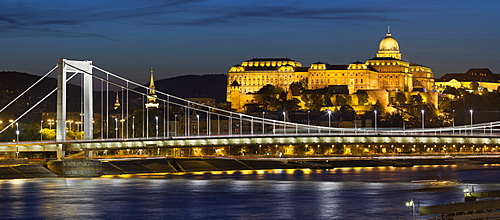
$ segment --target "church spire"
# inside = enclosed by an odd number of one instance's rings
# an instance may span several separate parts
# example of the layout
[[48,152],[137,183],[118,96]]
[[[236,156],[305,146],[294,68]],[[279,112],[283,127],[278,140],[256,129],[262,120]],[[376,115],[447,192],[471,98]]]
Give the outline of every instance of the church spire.
[[150,74],[150,83],[149,88],[152,90],[149,90],[149,94],[155,94],[154,89],[155,91],[154,78],[154,74],[153,67],[151,67]]
[[116,92],[116,100],[114,106],[114,110],[118,109],[120,106],[120,104],[118,92]]
[[148,103],[146,103],[146,108],[157,108],[159,107],[159,103],[156,102],[157,95],[155,93],[154,76],[153,67],[151,67],[150,74],[150,83],[148,91]]

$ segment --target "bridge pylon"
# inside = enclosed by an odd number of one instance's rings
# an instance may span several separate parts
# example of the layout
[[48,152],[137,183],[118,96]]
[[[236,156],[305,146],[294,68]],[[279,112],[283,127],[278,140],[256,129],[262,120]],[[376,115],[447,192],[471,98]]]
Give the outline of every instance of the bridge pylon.
[[[58,62],[57,91],[57,110],[56,133],[56,142],[62,142],[66,140],[66,126],[67,98],[66,94],[67,90],[67,73],[70,72],[79,73],[83,74],[83,123],[84,139],[93,139],[93,115],[92,76],[92,70],[93,68],[92,61],[83,61],[67,60],[60,58]],[[58,160],[64,158],[64,148],[62,144],[58,144],[57,153]],[[92,152],[88,151],[86,157],[91,157]]]

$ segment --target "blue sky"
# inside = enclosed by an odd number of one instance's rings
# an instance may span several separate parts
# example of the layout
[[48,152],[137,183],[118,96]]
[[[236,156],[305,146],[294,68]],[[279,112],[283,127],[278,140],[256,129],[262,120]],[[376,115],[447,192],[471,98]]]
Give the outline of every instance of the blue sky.
[[398,40],[404,60],[415,62],[431,67],[437,78],[448,72],[464,72],[473,67],[489,67],[495,74],[500,72],[500,1],[492,0],[467,1],[463,0],[443,0],[397,1],[379,0],[345,1],[335,0],[313,1],[280,1],[258,0],[254,1],[188,0],[109,0],[105,1],[29,0],[1,0],[0,5],[0,71],[14,70],[40,75],[45,73],[56,64],[58,58],[93,60],[94,65],[139,82],[147,82],[150,67],[154,67],[157,79],[190,74],[223,74],[233,65],[254,57],[291,57],[306,66],[318,61],[334,64],[347,64],[358,60],[364,61],[375,56],[379,42],[385,35],[389,24],[394,38]]

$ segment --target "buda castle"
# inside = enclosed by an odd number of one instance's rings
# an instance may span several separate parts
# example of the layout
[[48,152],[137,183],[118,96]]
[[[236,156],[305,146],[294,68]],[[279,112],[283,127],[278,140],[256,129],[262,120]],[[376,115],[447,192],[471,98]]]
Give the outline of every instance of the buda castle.
[[254,58],[237,65],[231,67],[227,74],[227,101],[232,103],[232,107],[238,111],[243,111],[244,105],[256,102],[253,95],[264,86],[269,84],[288,91],[291,84],[295,82],[306,82],[308,90],[322,89],[331,86],[341,86],[346,87],[349,94],[355,93],[359,90],[378,90],[406,92],[424,92],[431,91],[434,86],[434,76],[431,69],[422,65],[403,61],[397,40],[392,37],[389,30],[385,37],[380,42],[378,52],[374,58],[365,61],[342,65],[333,65],[321,62],[314,63],[309,66],[304,66],[298,61],[287,58]]

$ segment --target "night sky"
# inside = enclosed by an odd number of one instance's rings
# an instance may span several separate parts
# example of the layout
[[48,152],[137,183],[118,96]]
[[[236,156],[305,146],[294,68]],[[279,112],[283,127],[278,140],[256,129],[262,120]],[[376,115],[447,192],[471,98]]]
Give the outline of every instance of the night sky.
[[334,64],[347,64],[372,58],[377,53],[379,41],[385,37],[389,24],[394,38],[398,40],[404,60],[415,62],[432,68],[437,78],[447,73],[462,73],[473,67],[488,67],[495,73],[500,73],[500,0],[447,0],[391,1],[387,0],[341,1],[326,0],[322,1],[263,1],[143,0],[70,1],[66,0],[1,0],[0,5],[0,71],[19,71],[42,75],[56,65],[58,58],[93,60],[94,65],[141,83],[147,82],[150,67],[154,68],[157,79],[190,74],[223,74],[233,65],[254,57],[289,57],[300,62],[305,66],[318,61]]

